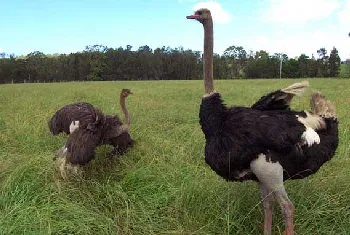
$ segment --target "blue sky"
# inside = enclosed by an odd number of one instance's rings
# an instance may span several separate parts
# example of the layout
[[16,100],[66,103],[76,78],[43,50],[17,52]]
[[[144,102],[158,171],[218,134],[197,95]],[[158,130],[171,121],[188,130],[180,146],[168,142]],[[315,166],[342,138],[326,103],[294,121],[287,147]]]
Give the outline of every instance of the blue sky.
[[214,51],[221,54],[230,45],[243,46],[247,51],[264,49],[271,53],[280,52],[285,53],[292,57],[305,53],[310,56],[321,47],[325,47],[329,52],[334,45],[338,50],[342,60],[350,57],[350,38],[347,36],[350,30],[350,0],[229,0],[207,1],[185,0],[58,0],[0,0],[0,52],[13,53],[20,55],[26,54],[36,50],[49,54],[54,53],[67,53],[81,51],[88,45],[100,44],[115,48],[120,46],[124,47],[129,44],[136,50],[139,46],[147,45],[154,49],[163,46],[177,47],[182,46],[186,49],[202,50],[203,44],[203,30],[200,24],[194,21],[186,20],[186,16],[192,13],[195,8],[206,6],[211,9],[214,20]]

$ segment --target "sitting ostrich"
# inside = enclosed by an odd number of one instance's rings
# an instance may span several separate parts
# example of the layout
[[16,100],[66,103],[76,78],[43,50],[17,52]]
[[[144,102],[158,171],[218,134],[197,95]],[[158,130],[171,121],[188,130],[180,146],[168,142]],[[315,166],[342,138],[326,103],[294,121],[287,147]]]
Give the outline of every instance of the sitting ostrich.
[[108,144],[114,147],[112,152],[115,154],[119,153],[120,155],[135,144],[129,133],[129,129],[131,122],[130,115],[126,107],[125,100],[132,92],[128,89],[122,89],[120,96],[120,103],[126,120],[126,124],[123,124],[118,115],[105,115],[91,104],[82,102],[66,105],[55,113],[49,122],[49,128],[52,134],[55,135],[64,132],[69,135],[68,139],[65,145],[56,153],[56,157],[60,157],[60,168],[61,174],[64,178],[66,165],[70,169],[73,165],[76,172],[77,168],[76,165],[84,165],[94,158],[96,146],[103,144]]
[[303,111],[298,112],[289,110],[289,104],[294,93],[299,93],[298,89],[304,89],[307,83],[295,84],[285,90],[292,92],[288,95],[281,90],[263,97],[251,107],[242,107],[236,106],[229,108],[224,104],[220,94],[214,90],[213,79],[213,24],[211,14],[208,9],[199,9],[193,15],[187,16],[187,19],[194,19],[200,22],[204,28],[204,82],[205,94],[202,99],[199,115],[201,127],[206,139],[205,150],[205,161],[217,174],[229,181],[236,181],[253,180],[259,183],[264,209],[264,235],[271,235],[273,201],[277,200],[281,209],[285,225],[285,234],[294,235],[294,207],[285,190],[284,181],[288,179],[300,179],[315,173],[322,165],[333,157],[338,145],[338,123],[333,105],[320,93],[314,93],[311,97],[311,112]]

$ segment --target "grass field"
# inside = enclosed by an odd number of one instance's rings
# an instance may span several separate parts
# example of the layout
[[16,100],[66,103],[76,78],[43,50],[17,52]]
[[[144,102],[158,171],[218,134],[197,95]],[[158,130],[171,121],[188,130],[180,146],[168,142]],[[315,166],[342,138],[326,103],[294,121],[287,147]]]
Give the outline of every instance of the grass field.
[[[257,185],[253,182],[229,183],[220,178],[205,164],[203,152],[204,140],[198,121],[198,112],[203,90],[202,81],[151,81],[147,82],[112,82],[0,85],[0,234],[92,234],[96,235],[113,234],[258,234],[262,233],[263,212]],[[296,208],[295,220],[296,234],[312,234],[337,235],[350,233],[350,122],[349,118],[350,96],[350,80],[309,79],[311,86],[303,97],[296,97],[292,107],[296,109],[309,109],[308,98],[311,91],[319,90],[336,104],[340,123],[340,143],[336,156],[315,174],[303,180],[287,181],[286,188]],[[84,177],[65,181],[60,178],[52,158],[55,151],[65,143],[66,136],[51,137],[46,123],[57,109],[68,103],[80,101],[90,102],[110,114],[122,112],[118,104],[120,88],[130,88],[135,93],[126,101],[132,116],[131,134],[137,142],[136,147],[120,158],[108,159],[109,146],[99,147],[94,161],[84,168]],[[267,92],[289,85],[297,80],[220,80],[215,83],[227,104],[250,105]],[[284,228],[278,208],[275,206],[274,234],[282,234]]]

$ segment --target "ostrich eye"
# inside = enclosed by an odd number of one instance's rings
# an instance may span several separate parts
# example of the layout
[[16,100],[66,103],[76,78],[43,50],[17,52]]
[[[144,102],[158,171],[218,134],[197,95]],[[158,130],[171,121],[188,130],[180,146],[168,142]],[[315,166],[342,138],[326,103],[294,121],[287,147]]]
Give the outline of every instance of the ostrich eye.
[[202,15],[203,12],[201,11],[197,11],[197,13],[195,14]]

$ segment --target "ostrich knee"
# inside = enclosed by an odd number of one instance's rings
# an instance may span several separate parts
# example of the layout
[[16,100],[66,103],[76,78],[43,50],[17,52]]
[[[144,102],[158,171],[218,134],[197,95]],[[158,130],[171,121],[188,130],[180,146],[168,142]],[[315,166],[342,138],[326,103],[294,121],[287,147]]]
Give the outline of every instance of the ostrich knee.
[[281,205],[281,210],[282,216],[283,216],[285,220],[292,220],[294,216],[294,205],[291,203],[286,203]]

